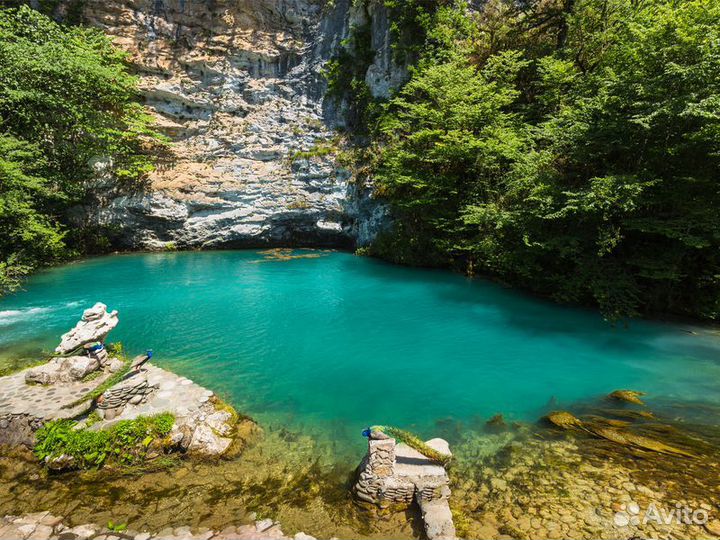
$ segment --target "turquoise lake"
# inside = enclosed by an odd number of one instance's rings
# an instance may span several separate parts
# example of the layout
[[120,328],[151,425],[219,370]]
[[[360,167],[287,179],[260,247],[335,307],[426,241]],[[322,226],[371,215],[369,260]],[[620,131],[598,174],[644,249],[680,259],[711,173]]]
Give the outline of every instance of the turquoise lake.
[[558,306],[480,279],[468,279],[450,272],[404,268],[340,252],[294,252],[320,256],[279,262],[255,250],[122,255],[92,259],[43,272],[26,282],[25,290],[0,301],[0,359],[52,350],[63,333],[76,323],[83,309],[100,300],[120,313],[120,322],[109,341],[121,341],[130,355],[153,349],[155,362],[210,388],[265,425],[305,430],[341,441],[359,441],[361,428],[373,423],[402,426],[432,437],[439,421],[480,422],[499,412],[511,419],[534,421],[547,410],[597,398],[621,387],[645,391],[650,402],[720,402],[720,339],[710,331],[681,325],[636,321],[614,327],[593,311]]

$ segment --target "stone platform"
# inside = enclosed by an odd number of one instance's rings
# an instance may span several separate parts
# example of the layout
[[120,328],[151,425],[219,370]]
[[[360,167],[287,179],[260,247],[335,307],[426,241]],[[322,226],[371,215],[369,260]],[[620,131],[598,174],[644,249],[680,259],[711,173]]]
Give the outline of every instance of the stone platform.
[[[381,508],[406,507],[416,501],[421,511],[428,540],[453,539],[457,537],[448,501],[450,496],[449,479],[444,466],[430,459],[416,450],[389,437],[379,438],[382,434],[372,433],[368,442],[368,452],[360,467],[359,478],[353,490],[356,498],[361,502],[377,506]],[[424,442],[427,446],[442,454],[451,455],[448,443],[442,439],[437,438]]]
[[64,408],[68,405],[81,398],[103,383],[113,374],[109,371],[101,374],[91,381],[73,381],[59,385],[27,384],[26,375],[32,368],[5,377],[0,377],[0,418],[10,415],[30,415],[45,421],[68,418],[72,418],[90,408],[91,402],[86,402],[73,408]]
[[134,419],[140,416],[149,416],[167,412],[173,413],[179,420],[197,413],[204,404],[208,402],[214,393],[186,378],[175,374],[151,364],[145,364],[139,372],[135,373],[117,385],[112,389],[121,391],[125,389],[130,393],[136,388],[145,387],[153,390],[135,404],[128,402],[121,413],[110,419],[94,425],[104,427],[117,421]]
[[[151,355],[142,355],[134,359],[124,377],[94,400],[89,399],[75,406],[70,406],[98,388],[126,365],[120,359],[110,357],[104,343],[108,333],[119,323],[117,310],[108,311],[105,304],[99,303],[84,311],[81,319],[72,330],[62,336],[60,345],[55,349],[60,356],[52,357],[46,363],[0,378],[0,445],[17,445],[34,446],[36,431],[48,421],[63,419],[78,419],[80,428],[103,430],[120,421],[170,412],[176,419],[170,436],[170,448],[201,454],[214,455],[222,454],[230,447],[237,417],[232,410],[213,399],[214,393],[181,376],[147,363]],[[93,409],[93,422],[89,422],[88,413]]]
[[94,430],[105,429],[122,420],[131,420],[143,416],[150,416],[168,412],[175,416],[175,424],[171,437],[183,450],[203,454],[214,455],[221,454],[227,450],[232,442],[231,438],[233,415],[229,411],[216,409],[213,401],[214,393],[184,377],[150,364],[145,364],[138,372],[134,373],[106,393],[112,399],[117,399],[122,406],[110,409],[98,409],[103,419],[89,427]]
[[88,400],[74,407],[66,407],[81,398],[107,380],[113,374],[107,370],[91,381],[74,381],[56,385],[27,384],[26,375],[32,368],[14,374],[0,378],[0,445],[24,445],[30,447],[34,445],[34,432],[47,421],[74,418],[87,412],[92,406],[92,402]]

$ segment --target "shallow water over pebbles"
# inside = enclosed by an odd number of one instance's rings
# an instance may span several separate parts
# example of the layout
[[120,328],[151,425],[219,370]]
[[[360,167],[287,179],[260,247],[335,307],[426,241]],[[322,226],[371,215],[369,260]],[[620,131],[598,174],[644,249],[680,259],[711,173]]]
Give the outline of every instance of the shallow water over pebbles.
[[[456,455],[451,474],[456,525],[467,537],[630,537],[634,535],[708,538],[708,528],[618,528],[614,518],[622,504],[687,504],[713,506],[720,500],[716,426],[720,401],[720,343],[713,333],[687,326],[636,321],[613,328],[592,311],[559,307],[485,282],[443,272],[401,268],[342,253],[301,251],[289,253],[237,252],[149,254],[108,257],[81,262],[39,274],[28,283],[26,291],[0,301],[0,362],[12,367],[36,360],[42,349],[50,350],[87,305],[99,300],[120,311],[121,324],[112,335],[132,355],[152,347],[157,363],[214,390],[260,423],[265,432],[239,458],[217,462],[179,461],[166,470],[148,473],[81,473],[46,477],[33,462],[0,456],[0,514],[49,510],[73,523],[127,523],[135,530],[187,525],[217,529],[252,520],[251,512],[281,520],[286,534],[301,530],[319,537],[411,538],[420,534],[414,513],[372,518],[354,506],[349,497],[350,478],[366,447],[359,430],[371,423],[397,424],[427,437],[448,438]],[[612,417],[627,407],[605,402],[601,397],[619,387],[647,391],[647,404],[660,420],[633,423],[633,430],[694,448],[696,460],[642,453],[578,433],[559,433],[536,423],[550,409],[568,408],[579,415]],[[506,426],[486,427],[487,418],[502,412]]]

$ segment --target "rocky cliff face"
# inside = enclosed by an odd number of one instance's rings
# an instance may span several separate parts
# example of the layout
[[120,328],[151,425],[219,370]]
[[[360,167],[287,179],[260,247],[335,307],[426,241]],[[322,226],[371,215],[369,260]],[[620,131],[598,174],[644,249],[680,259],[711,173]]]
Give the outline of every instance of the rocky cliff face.
[[156,115],[159,128],[173,140],[171,159],[151,176],[149,188],[142,193],[110,197],[97,211],[96,219],[102,224],[120,227],[123,243],[131,247],[160,248],[172,243],[178,247],[230,247],[264,245],[366,245],[385,220],[385,210],[373,201],[367,188],[354,185],[350,173],[335,164],[336,127],[342,125],[342,108],[325,100],[326,81],[322,73],[325,62],[334,56],[354,24],[370,23],[377,55],[366,76],[375,95],[385,95],[404,78],[404,70],[392,63],[388,17],[381,2],[369,2],[370,7],[352,7],[351,0],[84,0],[84,21],[102,29],[121,47],[130,53],[147,105]]

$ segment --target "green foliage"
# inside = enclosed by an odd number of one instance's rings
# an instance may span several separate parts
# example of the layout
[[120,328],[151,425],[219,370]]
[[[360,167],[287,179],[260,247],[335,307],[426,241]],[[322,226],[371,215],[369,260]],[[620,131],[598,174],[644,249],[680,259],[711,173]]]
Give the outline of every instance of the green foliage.
[[497,275],[561,301],[597,304],[612,319],[640,313],[680,313],[707,318],[720,317],[720,193],[716,179],[720,164],[720,5],[709,0],[670,1],[592,0],[531,4],[523,10],[515,2],[491,0],[479,16],[454,6],[439,8],[427,33],[426,47],[410,81],[388,105],[374,133],[373,167],[381,194],[391,202],[397,220],[395,229],[373,245],[373,253],[412,264],[456,265]]
[[348,109],[346,114],[348,125],[356,131],[364,132],[375,110],[375,102],[365,81],[365,73],[374,60],[375,52],[372,48],[371,28],[369,24],[355,26],[351,29],[350,37],[342,42],[339,54],[326,64],[324,73],[328,83],[327,95],[338,101],[347,103]]
[[289,157],[292,162],[299,160],[309,160],[313,158],[321,158],[336,153],[337,149],[336,145],[332,143],[321,143],[316,145],[308,151],[297,151]]
[[428,34],[434,26],[433,21],[433,14],[441,6],[455,4],[454,0],[384,0],[384,5],[390,10],[391,30],[393,37],[392,46],[398,62],[412,62],[422,51]]
[[[346,105],[345,118],[353,136],[358,140],[364,140],[381,113],[381,100],[373,96],[365,80],[368,69],[375,59],[376,52],[372,47],[373,39],[371,22],[351,27],[350,36],[342,42],[339,53],[325,65],[325,76],[328,82],[327,96]],[[404,66],[412,64],[417,58],[422,45],[429,39],[427,34],[433,27],[433,16],[441,5],[455,4],[457,0],[353,0],[353,6],[367,10],[372,2],[382,3],[389,10],[394,58],[399,70]]]
[[132,181],[152,169],[152,163],[142,150],[143,137],[152,134],[148,127],[148,119],[141,106],[135,102],[137,80],[127,73],[124,53],[112,46],[109,39],[96,30],[77,27],[63,27],[27,7],[16,10],[0,11],[0,115],[3,119],[3,128],[37,144],[43,150],[61,188],[71,196],[82,197],[89,181],[98,174],[92,163],[106,158],[113,163],[99,162],[98,167],[107,166],[121,181]]
[[155,440],[164,438],[171,430],[175,420],[171,413],[163,413],[158,415],[147,417],[139,417],[133,420],[123,420],[105,430],[78,429],[76,422],[69,420],[60,420],[49,422],[36,432],[36,444],[34,451],[37,458],[44,462],[66,455],[73,458],[73,466],[80,469],[97,468],[109,463],[129,466],[143,461],[146,457],[149,446]]
[[107,525],[107,529],[110,531],[115,532],[122,532],[126,530],[127,530],[127,524],[117,524],[112,521],[109,521]]
[[0,134],[0,254],[4,254],[0,267],[0,294],[18,287],[20,280],[38,264],[50,264],[64,255],[63,235],[57,222],[50,216],[42,212],[59,196],[52,188],[48,180],[41,176],[45,166],[42,155],[37,146],[22,141],[13,137]]
[[395,231],[395,244],[402,244],[406,248],[390,253],[399,263],[449,264],[457,238],[464,228],[458,218],[458,210],[467,200],[475,197],[494,198],[498,193],[509,164],[519,157],[527,143],[528,134],[516,114],[507,111],[507,107],[516,99],[518,93],[513,84],[518,72],[525,64],[518,53],[510,52],[498,56],[482,70],[477,69],[462,58],[456,58],[445,63],[431,64],[421,69],[390,104],[379,130],[384,143],[379,151],[376,177],[383,194],[394,202],[396,216],[400,218]]
[[85,426],[89,428],[90,427],[95,424],[103,420],[102,419],[97,410],[93,410],[87,417],[85,420]]
[[[149,128],[150,118],[137,101],[136,78],[128,74],[124,53],[113,47],[108,39],[97,30],[59,25],[44,15],[25,6],[15,9],[0,9],[0,237],[0,294],[16,287],[20,278],[35,269],[91,247],[103,248],[103,240],[88,234],[82,226],[69,221],[69,208],[95,204],[98,190],[116,187],[132,188],[152,170],[159,139]],[[53,2],[45,2],[39,7],[54,11]]]

